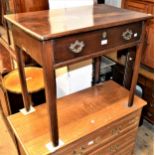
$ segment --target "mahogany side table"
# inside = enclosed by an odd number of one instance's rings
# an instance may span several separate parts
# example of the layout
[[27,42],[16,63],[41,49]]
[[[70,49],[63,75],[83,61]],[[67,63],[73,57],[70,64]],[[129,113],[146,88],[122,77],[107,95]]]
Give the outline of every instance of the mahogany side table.
[[46,101],[48,105],[48,109],[50,121],[51,137],[54,146],[57,146],[59,137],[58,128],[56,94],[55,72],[55,68],[65,65],[67,65],[90,58],[96,58],[95,76],[96,82],[99,76],[99,57],[109,52],[126,48],[132,49],[132,47],[136,47],[136,56],[133,75],[132,82],[129,94],[128,105],[129,108],[133,106],[134,98],[134,93],[137,80],[141,54],[145,33],[146,20],[152,18],[152,16],[147,14],[127,10],[104,5],[96,5],[94,6],[89,6],[73,8],[34,12],[9,15],[4,17],[13,25],[12,29],[18,64],[25,107],[28,112],[30,109],[30,102],[27,89],[24,70],[23,71],[24,65],[22,58],[22,52],[24,51],[40,64],[43,68],[44,79],[46,95]]

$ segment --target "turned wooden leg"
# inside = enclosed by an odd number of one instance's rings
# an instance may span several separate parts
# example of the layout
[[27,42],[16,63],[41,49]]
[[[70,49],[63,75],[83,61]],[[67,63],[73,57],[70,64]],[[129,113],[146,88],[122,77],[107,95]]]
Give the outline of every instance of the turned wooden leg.
[[135,55],[136,53],[135,48],[131,48],[127,50],[129,51],[128,52],[126,58],[125,68],[124,72],[123,85],[124,87],[130,90],[131,84],[133,73],[135,59]]
[[21,83],[22,93],[24,104],[26,111],[29,111],[30,110],[30,106],[31,104],[29,96],[27,87],[25,74],[24,67],[24,63],[22,53],[23,52],[22,49],[17,46],[15,48],[17,60],[18,69],[19,73],[19,75]]
[[98,58],[94,58],[93,61],[93,74],[92,79],[93,77],[92,81],[92,85],[96,84],[100,82],[100,71],[101,61],[101,57],[96,57]]
[[53,50],[51,46],[52,42],[46,42],[48,43],[43,43],[43,47],[41,52],[42,56],[43,71],[45,87],[46,101],[48,105],[49,115],[50,121],[51,135],[51,139],[53,143],[54,146],[57,146],[59,143],[58,138],[59,140],[58,129],[57,111],[56,100],[56,83],[55,72],[54,63]]
[[143,22],[142,33],[139,45],[137,45],[136,56],[135,60],[134,69],[132,80],[130,91],[129,95],[128,106],[131,107],[133,105],[134,97],[135,90],[138,78],[140,64],[142,51],[143,51],[143,47],[145,38],[145,32],[146,24],[147,23]]

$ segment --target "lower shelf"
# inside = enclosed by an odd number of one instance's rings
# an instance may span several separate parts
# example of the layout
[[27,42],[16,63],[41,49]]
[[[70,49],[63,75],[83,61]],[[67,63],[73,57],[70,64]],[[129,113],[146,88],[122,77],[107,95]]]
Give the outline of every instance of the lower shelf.
[[[80,153],[89,154],[107,145],[111,142],[122,136],[125,136],[128,132],[132,131],[133,137],[132,143],[134,143],[134,140],[138,126],[142,107],[147,103],[135,95],[134,104],[132,107],[128,107],[128,98],[129,92],[125,89],[111,80],[102,84],[96,85],[90,88],[67,96],[62,98],[58,99],[57,103],[58,115],[59,133],[61,141],[63,141],[63,146],[56,151],[51,154],[54,155],[60,155],[64,154],[69,155],[75,155]],[[20,113],[15,114],[8,117],[9,122],[18,142],[26,154],[33,155],[43,154],[47,154],[51,152],[46,146],[50,141],[50,135],[49,120],[48,115],[47,104],[43,104],[35,107],[36,111],[28,115],[24,115]],[[125,146],[121,144],[123,146],[120,151],[122,151],[129,145]],[[120,143],[124,143],[121,139]]]

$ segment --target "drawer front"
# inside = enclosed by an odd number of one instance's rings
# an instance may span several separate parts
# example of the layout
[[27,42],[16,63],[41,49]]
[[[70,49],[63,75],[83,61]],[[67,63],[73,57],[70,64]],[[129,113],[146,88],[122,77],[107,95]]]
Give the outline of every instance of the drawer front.
[[123,45],[137,41],[141,38],[140,37],[142,29],[142,24],[143,23],[139,22],[138,23],[134,23],[129,25],[125,25],[111,28],[98,30],[80,34],[70,36],[66,37],[60,38],[55,39],[54,44],[54,57],[55,63],[66,62],[68,61],[77,59],[78,60],[81,58],[88,58],[92,56],[96,56],[100,54],[104,53],[104,50],[112,48]]
[[[131,155],[132,151],[133,151],[134,145],[133,145],[135,141],[136,137],[136,129],[134,129],[132,130],[126,134],[125,134],[111,142],[95,151],[89,154],[92,155],[112,155],[116,154],[121,155]],[[131,146],[132,143],[132,148]]]
[[154,17],[154,4],[152,3],[147,4],[149,5],[148,13],[153,15]]
[[126,4],[126,8],[132,10],[141,12],[148,13],[149,9],[149,6],[147,4],[139,2],[138,0],[138,2],[134,1],[127,1]]
[[129,144],[126,146],[125,147],[125,148],[120,150],[117,154],[122,155],[134,155],[134,153],[135,141],[133,143]]
[[138,123],[139,125],[139,120],[141,111],[136,111],[138,112],[133,113],[128,116],[106,126],[98,130],[91,134],[81,138],[81,139],[55,152],[53,155],[59,155],[63,154],[72,155],[84,154],[88,154],[100,147],[112,141],[112,140],[117,138],[133,129],[137,129]]

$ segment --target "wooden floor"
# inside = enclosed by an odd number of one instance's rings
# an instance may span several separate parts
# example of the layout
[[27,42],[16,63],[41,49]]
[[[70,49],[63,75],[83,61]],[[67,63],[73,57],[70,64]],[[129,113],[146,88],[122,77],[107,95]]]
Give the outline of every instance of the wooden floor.
[[0,155],[17,155],[17,151],[12,139],[10,135],[4,120],[0,109]]
[[[153,129],[153,125],[152,125],[146,121],[144,121],[143,125],[140,127],[138,132],[136,144],[135,151],[134,155],[153,155],[154,145],[153,141],[154,141],[153,137],[154,137]],[[12,139],[11,139],[10,135],[3,118],[2,115],[1,110],[0,112],[0,155],[18,155],[14,144]]]

